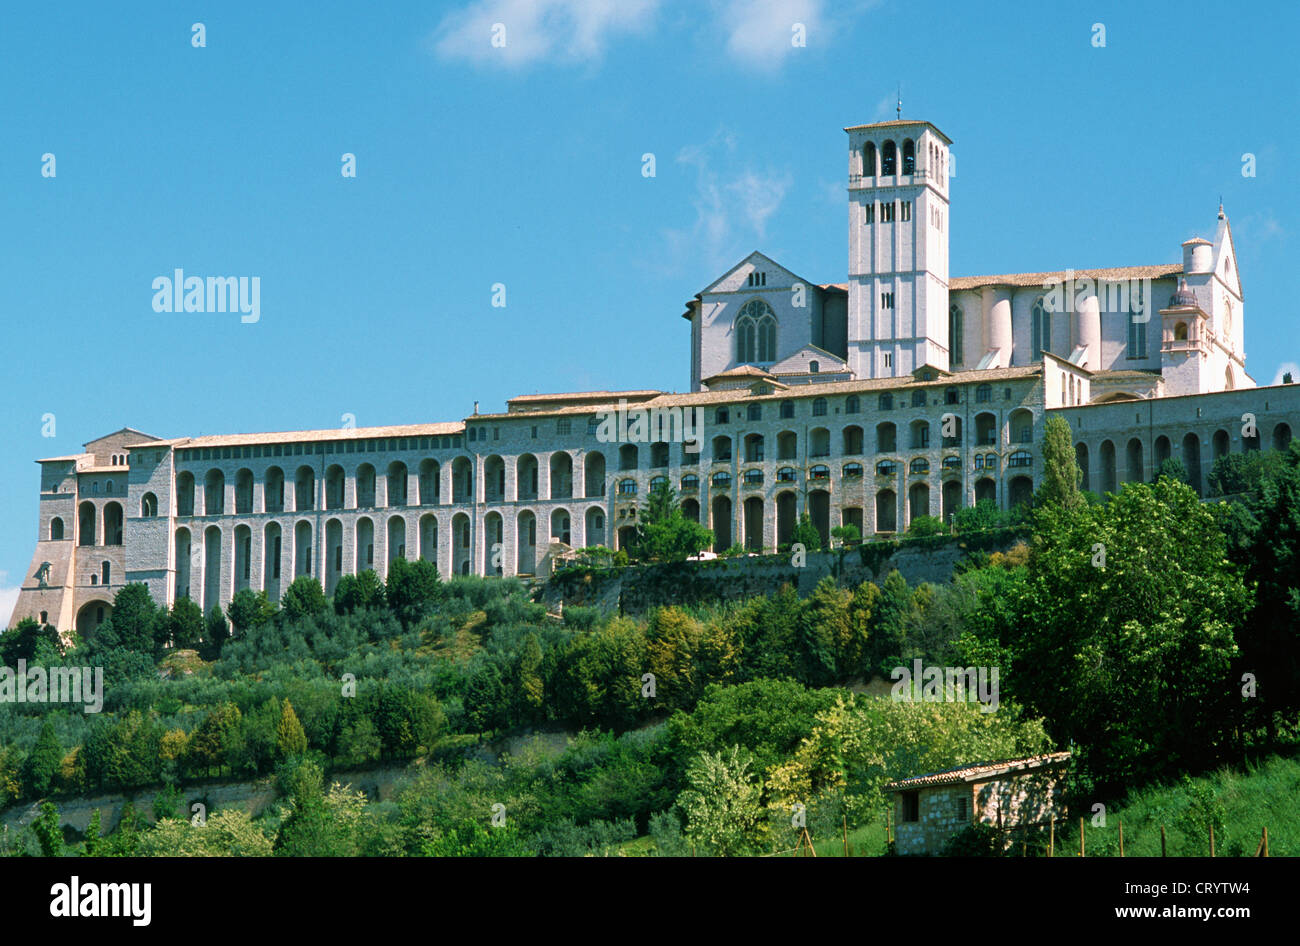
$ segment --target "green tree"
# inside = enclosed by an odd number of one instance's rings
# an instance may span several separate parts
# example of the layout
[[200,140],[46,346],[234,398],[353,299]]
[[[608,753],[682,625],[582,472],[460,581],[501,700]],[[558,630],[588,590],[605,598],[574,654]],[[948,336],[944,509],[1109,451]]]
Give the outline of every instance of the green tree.
[[318,616],[326,612],[329,606],[320,582],[310,575],[301,575],[292,582],[285,591],[282,598],[282,614],[288,622],[295,623],[305,618]]
[[686,786],[676,802],[686,817],[686,836],[707,851],[720,856],[741,856],[754,854],[761,849],[766,825],[761,801],[762,783],[751,771],[752,758],[734,745],[728,750],[716,753],[702,752],[691,762],[686,771]]
[[145,584],[132,582],[126,585],[115,594],[112,613],[108,622],[111,626],[109,634],[101,633],[102,647],[117,646],[136,653],[153,654],[159,623],[165,618],[152,599]]
[[235,593],[228,606],[227,615],[234,633],[241,636],[271,620],[276,612],[276,607],[265,591],[254,591],[247,587]]
[[913,596],[906,580],[895,568],[886,577],[874,610],[870,636],[871,667],[887,676],[891,667],[902,657],[906,638],[906,630],[913,610]]
[[43,856],[48,857],[59,857],[64,855],[65,847],[64,839],[59,812],[52,802],[44,801],[41,806],[39,815],[32,823],[32,829],[35,834]]
[[23,618],[9,631],[0,633],[0,665],[16,668],[18,660],[24,660],[30,663],[35,660],[38,646],[41,642],[58,649],[60,644],[57,630],[49,625],[42,625],[33,618]]
[[307,751],[307,739],[302,726],[293,710],[292,703],[285,699],[276,731],[276,756],[282,759],[301,756]]
[[223,646],[229,635],[229,626],[219,605],[214,605],[208,614],[205,622],[204,637],[204,656],[209,659],[215,659],[220,653]]
[[334,591],[333,601],[336,612],[340,614],[350,614],[360,610],[385,606],[385,588],[377,573],[370,569],[366,569],[355,575],[344,575],[339,578]]
[[226,755],[236,748],[242,715],[239,709],[233,703],[223,702],[212,707],[208,714],[191,735],[188,746],[189,761],[192,766],[201,768],[209,773],[215,768],[219,773],[228,760]]
[[1184,484],[1191,483],[1187,469],[1180,459],[1169,457],[1160,463],[1153,477],[1152,483],[1158,482],[1163,476]]
[[1037,504],[1052,504],[1065,509],[1075,509],[1083,505],[1084,501],[1079,489],[1082,478],[1082,472],[1078,465],[1070,425],[1065,418],[1052,414],[1044,425],[1043,447],[1043,479],[1037,495]]
[[443,592],[437,567],[433,562],[422,560],[411,562],[400,557],[390,562],[388,578],[384,590],[388,605],[407,631],[422,618],[432,606],[442,599]]
[[57,736],[52,719],[46,718],[43,723],[36,743],[25,762],[23,770],[23,782],[30,796],[37,797],[45,795],[50,789],[55,778],[59,773],[63,756],[63,748]]
[[161,622],[168,629],[164,644],[180,649],[197,649],[201,643],[204,629],[204,616],[198,604],[188,597],[180,597],[175,602],[165,623]]
[[791,545],[802,544],[806,551],[814,551],[822,549],[823,545],[821,535],[808,514],[804,513],[800,517],[791,538]]
[[683,561],[713,544],[713,533],[693,520],[686,518],[682,512],[671,484],[665,480],[657,484],[650,490],[646,504],[641,510],[632,547],[632,556],[640,560],[664,562]]
[[83,856],[89,857],[100,856],[104,848],[104,842],[102,837],[101,816],[100,809],[96,808],[93,812],[85,834]]

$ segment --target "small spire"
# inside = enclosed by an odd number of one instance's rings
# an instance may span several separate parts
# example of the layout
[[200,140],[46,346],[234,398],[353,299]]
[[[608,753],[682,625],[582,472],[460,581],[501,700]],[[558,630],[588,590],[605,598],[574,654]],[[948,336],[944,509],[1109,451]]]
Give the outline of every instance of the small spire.
[[1224,210],[1222,201],[1221,197],[1218,210],[1218,219],[1223,220],[1225,217]]
[[901,83],[898,84],[897,103],[897,116],[900,121],[901,119],[901,112],[903,103],[901,97]]

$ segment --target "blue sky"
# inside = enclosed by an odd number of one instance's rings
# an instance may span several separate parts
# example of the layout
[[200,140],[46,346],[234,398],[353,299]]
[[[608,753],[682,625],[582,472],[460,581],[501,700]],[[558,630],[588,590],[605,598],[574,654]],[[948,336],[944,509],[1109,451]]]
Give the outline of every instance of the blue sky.
[[[79,452],[82,442],[127,425],[161,436],[338,426],[348,413],[361,425],[457,419],[525,392],[622,388],[682,389],[688,385],[686,300],[754,248],[818,283],[846,277],[846,125],[894,117],[895,83],[902,82],[905,117],[930,119],[954,140],[950,262],[953,275],[1175,262],[1183,239],[1212,235],[1220,196],[1232,222],[1245,289],[1247,369],[1263,385],[1300,357],[1293,287],[1300,194],[1294,183],[1300,74],[1295,68],[1296,4],[1256,5],[1243,17],[1221,3],[1038,5],[734,0],[473,0],[446,4],[323,2],[286,11],[277,4],[175,3],[24,5],[0,18],[0,343],[11,368],[0,410],[6,446],[0,464],[0,619],[7,615],[35,539],[39,457]],[[232,314],[154,313],[152,280],[180,268],[192,275],[259,276],[262,313],[254,325]],[[506,284],[506,308],[491,307],[493,283]],[[356,179],[340,174],[343,153],[356,155]],[[656,177],[641,176],[644,153],[656,155]],[[192,46],[192,23],[204,24],[206,47]],[[791,45],[793,23],[805,25],[806,46]],[[505,47],[492,46],[493,23],[505,24]],[[56,177],[41,176],[44,154],[54,154]],[[1255,154],[1256,176],[1242,177],[1245,153]],[[55,415],[55,438],[41,436],[45,414]]]

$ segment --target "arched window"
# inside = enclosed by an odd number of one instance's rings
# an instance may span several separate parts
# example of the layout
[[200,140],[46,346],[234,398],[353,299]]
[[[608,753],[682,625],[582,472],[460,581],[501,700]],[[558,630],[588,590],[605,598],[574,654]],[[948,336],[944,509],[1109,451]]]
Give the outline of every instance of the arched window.
[[795,406],[793,400],[783,400],[780,405],[780,419],[793,419],[795,411]]
[[155,495],[151,492],[144,494],[141,500],[141,517],[146,518],[151,518],[157,516],[157,500]]
[[950,471],[959,472],[961,468],[961,461],[959,457],[955,456],[946,456],[942,462],[942,468],[945,472]]
[[777,482],[795,482],[798,478],[796,469],[788,467],[779,469],[776,475]]
[[668,488],[669,484],[669,480],[667,476],[661,476],[652,477],[649,483],[649,489],[651,492]]
[[1020,450],[1012,453],[1008,459],[1007,467],[1028,467],[1032,466],[1032,455],[1027,451]]
[[763,300],[753,299],[743,305],[736,319],[737,359],[738,363],[770,363],[776,361],[776,350],[777,320],[770,307]]
[[750,469],[743,472],[743,483],[747,486],[760,486],[763,482],[763,474],[762,470],[756,469]]
[[927,458],[914,458],[910,464],[910,474],[926,474],[930,472],[930,464]]
[[842,472],[843,477],[848,478],[861,478],[863,475],[863,466],[858,463],[850,463],[844,465]]
[[827,403],[825,398],[816,398],[813,403],[813,416],[825,416],[827,412]]
[[726,471],[720,471],[713,474],[711,478],[711,483],[713,487],[722,488],[728,488],[731,484],[731,474]]
[[983,384],[976,388],[976,402],[979,403],[989,402],[991,399],[991,385]]
[[687,474],[681,477],[680,486],[682,491],[696,491],[699,487],[699,477],[695,474]]
[[815,360],[810,361],[809,368],[809,373],[819,373],[819,362]]
[[961,366],[964,360],[963,339],[964,328],[963,323],[963,315],[961,307],[955,303],[950,306],[949,319],[950,361],[952,366]]
[[851,395],[846,398],[845,405],[845,414],[856,414],[860,412],[860,401],[858,395]]
[[752,403],[747,406],[747,421],[761,421],[762,417],[762,403]]
[[878,399],[878,410],[891,410],[893,407],[893,397],[892,393],[882,393]]
[[912,139],[906,139],[903,144],[902,174],[907,175],[915,174],[915,147]]
[[863,168],[862,173],[864,177],[874,177],[876,172],[877,160],[876,145],[872,142],[868,142],[864,145],[863,152]]
[[1147,322],[1140,311],[1130,311],[1129,317],[1128,352],[1129,359],[1143,359],[1147,357]]
[[876,464],[876,475],[891,476],[897,474],[897,462],[893,460],[882,460]]
[[619,481],[617,490],[620,495],[635,495],[637,491],[637,485],[635,480],[628,478]]
[[1034,303],[1031,314],[1032,328],[1032,358],[1036,359],[1040,358],[1043,352],[1051,350],[1051,312],[1046,308],[1043,298],[1039,297]]
[[50,539],[56,541],[64,539],[64,524],[62,518],[56,517],[50,521]]
[[1188,325],[1184,322],[1178,322],[1175,327],[1174,337],[1176,341],[1186,341],[1188,337]]
[[822,465],[815,465],[809,469],[809,479],[814,480],[827,480],[830,476],[830,470],[828,466]]
[[894,176],[897,172],[896,168],[897,162],[897,150],[894,141],[887,141],[884,145],[882,151],[882,163],[881,172],[882,176]]

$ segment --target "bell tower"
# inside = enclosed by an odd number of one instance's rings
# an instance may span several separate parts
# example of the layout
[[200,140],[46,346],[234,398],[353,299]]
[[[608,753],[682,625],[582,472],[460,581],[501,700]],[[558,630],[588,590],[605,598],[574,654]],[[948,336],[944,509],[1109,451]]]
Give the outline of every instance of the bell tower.
[[905,376],[925,364],[950,370],[948,307],[949,139],[931,123],[900,119],[849,127],[849,163],[848,360],[856,378]]

